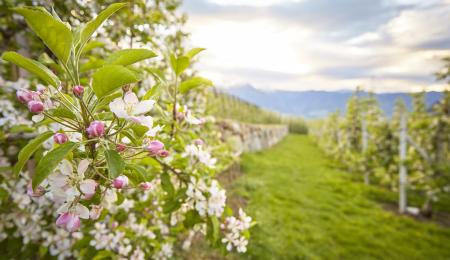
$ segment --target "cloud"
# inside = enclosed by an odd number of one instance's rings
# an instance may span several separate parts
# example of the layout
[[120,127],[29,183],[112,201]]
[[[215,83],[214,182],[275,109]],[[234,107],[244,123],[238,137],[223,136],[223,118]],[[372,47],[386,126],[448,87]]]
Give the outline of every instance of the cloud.
[[387,91],[423,88],[427,85],[432,85],[433,90],[441,86],[434,81],[432,74],[440,68],[439,59],[446,55],[450,55],[450,26],[448,19],[450,12],[450,4],[448,0],[431,0],[427,1],[407,0],[341,0],[337,1],[315,0],[249,0],[245,1],[229,0],[187,0],[183,6],[189,15],[188,30],[192,32],[192,45],[208,48],[197,67],[221,86],[249,83],[259,88],[282,89],[349,89],[361,84],[370,84],[378,91]]
[[223,6],[245,6],[258,7],[269,6],[287,3],[297,3],[303,1],[301,0],[248,0],[244,1],[240,0],[209,0],[208,2]]

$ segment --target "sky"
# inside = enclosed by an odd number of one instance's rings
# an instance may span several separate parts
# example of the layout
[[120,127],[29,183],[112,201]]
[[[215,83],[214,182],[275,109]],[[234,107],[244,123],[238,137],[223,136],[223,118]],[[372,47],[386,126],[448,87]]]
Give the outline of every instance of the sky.
[[433,74],[442,67],[441,58],[450,54],[450,0],[185,0],[181,9],[188,14],[187,31],[191,33],[190,42],[191,46],[207,48],[196,65],[201,75],[210,78],[218,87],[230,87],[248,84],[260,89],[273,90],[352,90],[361,85],[364,89],[379,92],[441,90],[446,87],[444,83],[435,81]]

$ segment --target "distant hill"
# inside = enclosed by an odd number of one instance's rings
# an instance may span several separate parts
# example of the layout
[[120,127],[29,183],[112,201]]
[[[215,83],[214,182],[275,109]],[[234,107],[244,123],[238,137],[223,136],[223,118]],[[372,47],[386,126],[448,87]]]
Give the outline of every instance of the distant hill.
[[[327,116],[328,114],[337,110],[345,111],[347,99],[352,95],[352,91],[266,91],[257,89],[249,85],[223,89],[227,93],[238,97],[244,100],[270,110],[279,112],[284,114],[300,116],[307,118],[319,118]],[[394,108],[395,100],[402,97],[410,110],[412,101],[408,93],[381,93],[376,95],[379,103],[386,115],[391,116]],[[442,93],[438,92],[428,92],[426,96],[426,102],[428,106],[436,102],[442,97]]]

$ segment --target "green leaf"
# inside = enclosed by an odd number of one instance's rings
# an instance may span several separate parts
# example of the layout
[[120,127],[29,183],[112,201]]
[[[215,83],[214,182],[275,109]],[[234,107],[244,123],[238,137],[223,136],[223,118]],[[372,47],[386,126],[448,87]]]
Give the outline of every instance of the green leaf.
[[141,136],[141,137],[145,135],[145,133],[149,130],[147,126],[140,125],[138,124],[134,124],[131,128],[136,136]]
[[69,27],[64,23],[54,17],[42,7],[22,7],[12,9],[22,15],[30,27],[55,55],[62,62],[66,65],[71,52],[73,36]]
[[159,172],[163,170],[163,168],[157,160],[151,157],[145,157],[147,158],[143,158],[140,162],[141,165],[146,165],[151,166],[154,170],[155,172]]
[[184,56],[183,56],[176,58],[173,54],[172,56],[171,54],[170,59],[171,66],[176,76],[178,76],[189,66],[190,60],[188,57]]
[[67,142],[50,151],[42,158],[37,166],[36,171],[32,179],[32,184],[34,190],[56,167],[78,144],[73,142]]
[[80,66],[80,72],[83,73],[88,71],[91,70],[100,68],[105,65],[105,61],[101,59],[99,59],[93,56],[90,56],[87,62],[86,62]]
[[197,224],[202,222],[202,219],[199,214],[196,210],[191,210],[186,213],[184,222],[183,223],[185,227],[189,229],[193,227]]
[[173,212],[181,207],[181,202],[176,200],[168,200],[167,202],[166,200],[163,206],[163,213],[168,214],[172,212]]
[[60,86],[60,81],[58,77],[49,69],[45,66],[39,62],[32,59],[27,58],[15,52],[9,51],[11,52],[5,52],[1,57],[3,60],[11,62],[35,75],[47,83],[56,87]]
[[100,250],[102,251],[98,251],[92,259],[95,260],[99,260],[109,258],[113,259],[115,255],[113,252],[105,250]]
[[138,141],[133,132],[129,129],[125,130],[122,130],[121,132],[121,136],[125,136],[126,137],[135,145],[140,145],[139,141]]
[[38,255],[40,256],[39,258],[41,259],[45,257],[48,252],[49,248],[48,250],[48,247],[43,246],[39,246],[38,253],[39,251]]
[[73,244],[72,249],[80,250],[89,246],[89,241],[90,243],[91,238],[87,236],[82,237],[84,238],[78,240]]
[[82,52],[85,53],[87,53],[92,50],[96,48],[104,47],[105,45],[105,43],[98,41],[91,41],[86,44],[85,45]]
[[0,188],[0,202],[1,202],[8,198],[9,196],[9,194],[7,190],[1,187]]
[[121,65],[125,66],[130,65],[137,62],[157,56],[153,51],[146,49],[124,49],[115,52],[106,59],[106,63],[114,65]]
[[117,193],[117,198],[118,198],[116,202],[115,203],[116,205],[120,205],[124,202],[125,198],[125,196],[121,193]]
[[188,52],[187,52],[185,56],[186,56],[190,59],[191,59],[199,53],[205,50],[205,48],[194,48],[192,49]]
[[19,133],[30,132],[34,132],[35,130],[34,128],[28,125],[20,124],[15,124],[17,125],[13,125],[9,130],[10,133]]
[[192,78],[187,80],[181,83],[179,88],[180,92],[180,93],[184,94],[191,90],[195,88],[201,87],[205,87],[212,86],[213,84],[210,80],[200,77],[194,77]]
[[109,95],[102,98],[101,98],[99,103],[95,106],[94,111],[94,112],[98,110],[104,108],[102,107],[108,106],[110,102],[117,98],[122,97],[122,93],[116,93]]
[[113,150],[106,150],[105,152],[105,156],[108,168],[110,178],[115,178],[120,175],[123,171],[125,167],[125,163],[120,155],[117,151]]
[[207,225],[207,236],[211,243],[214,244],[217,242],[219,235],[220,226],[218,218],[215,216],[211,216],[208,218]]
[[111,94],[118,89],[124,85],[136,82],[140,80],[138,76],[130,70],[120,65],[108,65],[98,70],[94,73],[93,78],[92,86],[95,93],[98,98]]
[[146,180],[146,177],[147,173],[145,168],[139,165],[135,164],[128,164],[127,163],[126,168],[130,170],[135,174],[126,174],[127,178],[128,177],[136,184],[147,181],[149,181],[150,180]]
[[103,121],[110,121],[114,118],[114,114],[111,112],[99,112],[101,113],[97,113],[96,116],[97,119]]
[[161,70],[156,68],[145,67],[143,69],[150,73],[154,77],[156,81],[162,82],[166,82],[165,74],[166,73]]
[[99,13],[99,15],[92,20],[90,21],[82,28],[79,41],[79,45],[77,47],[77,53],[80,53],[83,49],[85,45],[88,41],[94,32],[101,26],[103,22],[107,19],[113,14],[128,4],[124,3],[114,3],[107,7],[106,9]]
[[228,207],[230,206],[225,206],[224,213],[224,215],[229,217],[233,216],[233,212],[232,208]]
[[13,172],[16,175],[18,175],[25,164],[28,160],[41,145],[44,142],[53,135],[53,132],[49,131],[43,133],[32,140],[24,147],[22,149],[19,153],[18,156],[18,160],[16,164],[14,165]]
[[157,84],[150,88],[143,97],[142,99],[144,100],[148,100],[152,98],[152,99],[156,100],[160,97],[162,87],[161,89],[162,84],[161,83],[157,83]]
[[178,191],[173,197],[171,196],[168,197],[163,206],[163,212],[167,214],[175,211],[179,209],[187,196],[186,193],[187,188],[183,188],[179,190]]
[[166,172],[165,172],[161,174],[161,183],[163,190],[167,192],[169,196],[173,196],[174,192],[174,187],[172,183],[171,182],[169,174]]
[[76,115],[70,110],[63,106],[60,106],[53,110],[52,115],[57,117],[64,118],[72,119],[76,119]]
[[[64,73],[64,71],[63,67],[51,58],[49,57],[47,53],[42,53],[38,58],[37,60],[45,66],[51,70],[51,72],[55,74],[55,75]],[[59,78],[57,78],[58,80],[59,82]]]

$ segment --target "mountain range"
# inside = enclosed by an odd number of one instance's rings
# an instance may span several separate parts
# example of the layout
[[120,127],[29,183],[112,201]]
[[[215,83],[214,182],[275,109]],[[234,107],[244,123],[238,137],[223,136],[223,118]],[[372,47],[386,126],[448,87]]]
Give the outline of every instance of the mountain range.
[[[321,118],[326,116],[330,113],[338,110],[342,112],[345,111],[346,103],[352,93],[351,91],[292,91],[274,90],[268,91],[264,90],[260,90],[250,85],[245,85],[228,88],[223,88],[222,91],[229,94],[268,110],[275,111],[287,115],[300,116],[307,119]],[[379,93],[376,96],[380,106],[387,116],[391,116],[393,112],[395,101],[400,98],[404,100],[410,110],[412,106],[412,97],[407,93]],[[425,103],[429,106],[436,102],[442,97],[442,93],[438,92],[427,92]]]

